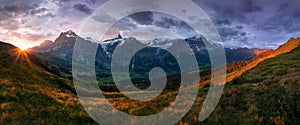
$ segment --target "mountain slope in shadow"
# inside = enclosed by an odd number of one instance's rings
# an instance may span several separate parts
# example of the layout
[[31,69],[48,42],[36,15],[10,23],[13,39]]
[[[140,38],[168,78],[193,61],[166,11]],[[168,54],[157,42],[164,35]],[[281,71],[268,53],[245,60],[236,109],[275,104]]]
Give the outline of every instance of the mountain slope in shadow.
[[13,46],[2,42],[0,42],[0,106],[0,124],[71,124],[94,124],[93,120],[86,114],[74,93],[75,93],[74,88],[70,80],[60,77],[45,70],[36,64],[35,63],[42,61],[32,55]]

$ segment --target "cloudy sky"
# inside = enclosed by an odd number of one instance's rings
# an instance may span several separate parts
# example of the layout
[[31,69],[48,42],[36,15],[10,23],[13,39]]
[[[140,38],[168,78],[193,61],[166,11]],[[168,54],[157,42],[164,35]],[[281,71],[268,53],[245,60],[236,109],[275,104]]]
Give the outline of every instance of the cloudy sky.
[[[194,0],[194,2],[202,8],[209,16],[212,20],[221,36],[225,44],[224,45],[228,47],[270,48],[275,48],[292,37],[296,37],[300,36],[300,0],[266,0],[262,1],[254,0],[225,0],[221,2],[218,0]],[[0,40],[11,43],[21,48],[31,47],[39,44],[45,40],[53,40],[63,31],[71,30],[78,32],[81,25],[97,8],[105,3],[105,0],[0,0]],[[142,32],[145,34],[160,35],[156,32],[143,30],[144,27],[154,27],[162,28],[174,31],[179,34],[188,37],[193,35],[191,28],[181,21],[176,18],[161,13],[145,12],[129,16],[121,20],[116,24],[117,30],[110,35],[117,35],[117,33],[125,34],[129,31]],[[101,22],[114,21],[114,19],[109,17],[94,17],[93,20]],[[171,36],[175,34],[168,34]]]

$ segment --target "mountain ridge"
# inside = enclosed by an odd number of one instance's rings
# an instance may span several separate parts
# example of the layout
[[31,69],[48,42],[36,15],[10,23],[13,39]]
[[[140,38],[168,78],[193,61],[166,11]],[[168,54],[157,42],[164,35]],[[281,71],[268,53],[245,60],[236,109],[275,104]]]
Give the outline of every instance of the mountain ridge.
[[[41,45],[49,45],[47,46],[41,46],[43,47],[38,46],[28,49],[38,55],[45,53],[49,53],[43,57],[48,57],[52,60],[64,60],[69,63],[62,65],[64,66],[69,65],[66,67],[72,67],[70,65],[73,49],[76,39],[80,39],[85,41],[98,42],[98,50],[100,57],[105,57],[103,66],[110,66],[108,62],[104,62],[109,61],[116,46],[123,43],[125,39],[130,39],[128,38],[123,38],[120,34],[115,38],[110,39],[100,42],[91,38],[83,38],[77,35],[72,31],[67,31],[61,33],[57,39],[54,42],[44,41],[48,43],[42,44]],[[225,48],[225,52],[227,53],[227,57],[228,63],[251,59],[257,55],[255,51],[259,49],[238,48],[236,49]],[[202,36],[196,36],[190,38],[182,39],[186,41],[198,59],[198,62],[204,61],[204,59],[201,60],[200,58],[204,58],[207,60],[209,60],[207,51],[204,43],[202,41],[206,39]],[[154,39],[154,40],[147,43],[140,42],[146,44],[153,47],[162,47],[167,48],[172,45],[172,40],[167,39],[163,40]],[[198,65],[201,67],[207,67],[208,62],[204,62]],[[52,55],[54,59],[51,59],[50,55]],[[63,42],[65,44],[59,44]],[[51,43],[51,45],[47,44]],[[105,67],[108,68],[110,67]]]
[[273,50],[268,50],[258,55],[252,59],[248,61],[245,62],[248,63],[244,66],[233,72],[228,74],[226,80],[226,82],[230,82],[231,81],[236,77],[240,76],[245,72],[253,68],[259,64],[261,62],[267,59],[275,57],[282,54],[287,53],[300,46],[300,38],[291,38],[285,43],[278,47],[277,49]]

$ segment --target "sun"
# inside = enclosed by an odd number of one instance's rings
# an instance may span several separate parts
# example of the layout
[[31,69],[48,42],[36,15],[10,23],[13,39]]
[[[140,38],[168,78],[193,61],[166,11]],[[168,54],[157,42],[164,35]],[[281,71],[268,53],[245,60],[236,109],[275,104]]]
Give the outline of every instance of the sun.
[[25,40],[16,38],[12,38],[16,41],[18,42],[15,42],[11,43],[16,47],[23,51],[26,50],[32,46],[30,46],[31,44]]
[[20,47],[19,46],[20,50],[24,51],[28,48],[26,47]]
[[28,49],[30,47],[28,46],[27,46],[23,44],[21,45],[16,45],[16,47],[17,47],[22,51],[24,51]]

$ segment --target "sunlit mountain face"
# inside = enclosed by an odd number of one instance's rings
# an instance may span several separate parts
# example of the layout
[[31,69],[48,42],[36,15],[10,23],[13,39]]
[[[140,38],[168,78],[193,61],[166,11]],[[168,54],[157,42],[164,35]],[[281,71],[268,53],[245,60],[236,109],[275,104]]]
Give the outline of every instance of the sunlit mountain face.
[[[298,31],[299,27],[299,20],[298,16],[299,9],[297,0],[292,0],[288,2],[269,0],[264,1],[244,0],[230,0],[226,5],[216,0],[209,1],[199,0],[193,1],[202,8],[207,13],[214,23],[224,42],[224,45],[230,48],[248,47],[249,48],[270,48],[274,49],[288,39],[300,35]],[[79,28],[84,22],[97,8],[105,3],[105,0],[88,0],[82,1],[76,0],[72,1],[66,0],[60,1],[56,0],[48,1],[37,0],[21,1],[17,0],[9,1],[2,0],[0,3],[0,40],[9,42],[23,49],[38,45],[46,40],[54,40],[60,32],[70,30],[79,32]],[[169,15],[153,12],[144,12],[127,17],[124,19],[107,34],[110,39],[120,33],[123,36],[130,35],[134,35],[143,39],[155,38],[164,31],[157,32],[145,31],[145,27],[160,27],[165,29],[174,31],[176,34],[166,34],[166,37],[175,37],[178,33],[180,36],[191,37],[193,34],[188,26],[180,20]],[[110,21],[115,21],[113,17],[94,17],[94,20],[103,23]],[[154,5],[154,2],[149,2],[148,5]]]

